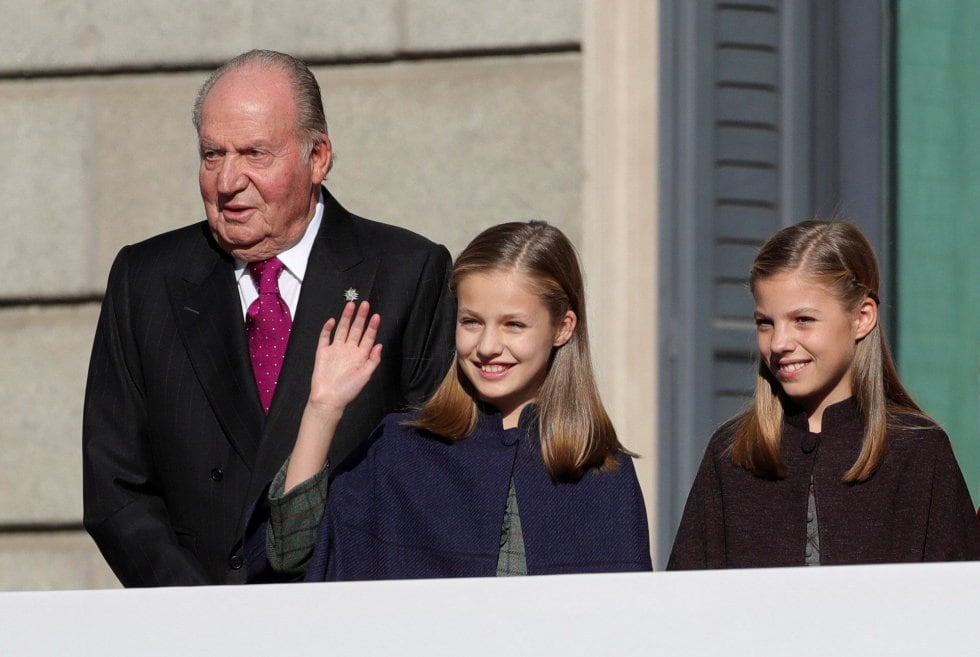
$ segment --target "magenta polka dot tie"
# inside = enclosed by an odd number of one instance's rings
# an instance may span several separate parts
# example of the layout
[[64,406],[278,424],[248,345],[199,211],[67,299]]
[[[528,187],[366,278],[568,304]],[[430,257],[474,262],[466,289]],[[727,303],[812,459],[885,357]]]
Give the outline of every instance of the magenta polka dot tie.
[[247,309],[246,328],[253,371],[264,412],[268,413],[278,380],[290,334],[292,322],[289,309],[279,292],[278,278],[285,265],[277,258],[248,264],[248,270],[259,291],[259,296]]

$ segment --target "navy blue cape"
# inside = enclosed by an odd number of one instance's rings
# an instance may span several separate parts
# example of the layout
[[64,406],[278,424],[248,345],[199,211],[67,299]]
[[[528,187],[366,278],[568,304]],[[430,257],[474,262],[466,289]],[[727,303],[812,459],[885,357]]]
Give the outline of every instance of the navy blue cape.
[[[529,574],[589,573],[651,570],[646,513],[631,457],[620,452],[615,468],[588,471],[578,482],[557,482],[548,474],[542,460],[533,413],[525,412],[517,429],[503,430],[500,414],[481,412],[473,435],[452,444],[404,425],[411,414],[390,414],[374,432],[364,451],[333,473],[328,500],[306,576],[307,581],[328,581],[480,576],[495,576],[500,546],[501,529],[510,479],[514,478]],[[263,540],[252,537],[248,560],[251,573],[264,567],[264,524],[252,524]]]

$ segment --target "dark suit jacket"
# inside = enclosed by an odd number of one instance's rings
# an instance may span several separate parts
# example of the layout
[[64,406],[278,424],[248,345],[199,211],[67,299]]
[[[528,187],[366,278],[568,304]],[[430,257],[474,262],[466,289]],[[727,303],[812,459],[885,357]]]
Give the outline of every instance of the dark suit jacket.
[[450,257],[446,249],[411,232],[353,216],[324,190],[324,219],[311,252],[276,393],[267,417],[262,413],[249,359],[233,259],[216,245],[205,222],[189,226],[122,249],[112,266],[92,353],[85,400],[83,437],[84,523],[118,578],[126,586],[234,583],[244,581],[241,552],[242,516],[291,451],[308,394],[316,342],[325,319],[341,314],[347,288],[354,288],[382,317],[379,340],[384,346],[381,365],[362,394],[345,412],[331,451],[331,460],[339,462],[366,437],[386,413],[421,402],[440,382],[451,363],[455,312],[448,286]]

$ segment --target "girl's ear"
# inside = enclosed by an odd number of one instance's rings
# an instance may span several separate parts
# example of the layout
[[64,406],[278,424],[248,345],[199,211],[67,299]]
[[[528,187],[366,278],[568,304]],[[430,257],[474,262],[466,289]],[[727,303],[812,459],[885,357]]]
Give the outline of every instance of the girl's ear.
[[573,311],[569,310],[564,315],[558,323],[555,339],[553,343],[553,347],[559,347],[564,345],[571,339],[574,334],[575,328],[577,324],[577,316]]
[[856,340],[862,339],[871,332],[878,322],[878,304],[868,296],[857,309],[857,315],[855,319]]

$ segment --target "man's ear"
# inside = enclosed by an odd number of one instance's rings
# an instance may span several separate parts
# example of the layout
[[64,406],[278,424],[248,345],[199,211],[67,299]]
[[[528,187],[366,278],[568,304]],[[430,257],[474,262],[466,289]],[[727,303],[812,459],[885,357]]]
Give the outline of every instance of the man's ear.
[[559,321],[553,346],[558,347],[562,346],[568,342],[573,336],[577,325],[577,315],[569,309]]
[[320,139],[313,147],[310,156],[311,171],[313,182],[319,185],[326,177],[333,164],[332,153],[332,146],[329,138],[326,133],[320,133]]
[[867,296],[857,309],[857,315],[855,319],[855,339],[858,340],[862,339],[871,332],[878,323],[878,304],[871,298]]

